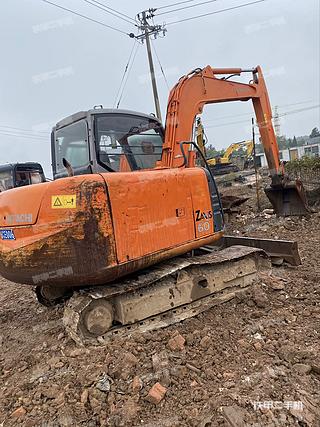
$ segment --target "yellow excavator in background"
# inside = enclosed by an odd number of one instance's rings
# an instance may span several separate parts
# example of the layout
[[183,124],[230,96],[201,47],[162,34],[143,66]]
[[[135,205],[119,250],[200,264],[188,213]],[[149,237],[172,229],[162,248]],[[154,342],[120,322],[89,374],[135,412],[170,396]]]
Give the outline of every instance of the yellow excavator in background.
[[252,156],[254,146],[252,140],[248,140],[246,141],[240,141],[232,144],[228,146],[223,156],[221,157],[217,157],[209,159],[208,162],[209,165],[212,166],[219,164],[230,164],[230,160],[233,154],[239,150],[241,149],[245,149],[245,152],[246,158]]
[[[241,149],[244,150],[244,160],[241,165],[240,169],[246,169],[250,163],[250,160],[253,164],[253,156],[254,144],[252,140],[245,140],[230,144],[225,151],[224,156],[217,156],[206,160],[211,169],[214,174],[218,175],[233,172],[239,172],[239,166],[231,161],[231,159],[235,153],[239,152]],[[204,155],[207,156],[205,145],[205,134],[203,125],[199,116],[196,123],[196,141],[198,146]],[[204,167],[203,160],[199,159],[200,165]]]

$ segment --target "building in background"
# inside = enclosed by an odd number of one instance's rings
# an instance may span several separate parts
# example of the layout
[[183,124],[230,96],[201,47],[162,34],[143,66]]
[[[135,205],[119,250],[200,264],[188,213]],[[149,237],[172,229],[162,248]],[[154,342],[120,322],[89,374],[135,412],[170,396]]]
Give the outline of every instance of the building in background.
[[[320,157],[320,135],[319,137],[309,138],[306,141],[304,145],[298,145],[300,146],[284,149],[279,151],[280,153],[280,161],[289,161],[293,160],[300,159],[305,156],[316,157]],[[256,155],[257,167],[268,167],[266,157],[264,153],[257,153]]]

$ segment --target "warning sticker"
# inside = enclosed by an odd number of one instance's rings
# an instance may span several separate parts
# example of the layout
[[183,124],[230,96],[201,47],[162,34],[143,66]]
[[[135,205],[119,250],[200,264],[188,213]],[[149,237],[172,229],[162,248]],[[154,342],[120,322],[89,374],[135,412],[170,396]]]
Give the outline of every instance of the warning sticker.
[[72,209],[76,208],[76,195],[53,195],[51,199],[51,205],[52,209]]

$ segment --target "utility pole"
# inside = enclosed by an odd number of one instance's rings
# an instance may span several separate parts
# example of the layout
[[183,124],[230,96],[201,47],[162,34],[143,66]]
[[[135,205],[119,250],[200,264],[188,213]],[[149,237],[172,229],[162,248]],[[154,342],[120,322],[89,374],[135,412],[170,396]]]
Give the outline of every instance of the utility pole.
[[273,116],[274,120],[274,124],[275,132],[276,136],[279,137],[281,136],[280,123],[280,119],[278,110],[278,106],[275,106],[274,109]]
[[142,41],[142,44],[145,39],[146,43],[149,64],[151,79],[153,93],[156,113],[156,115],[160,121],[162,121],[161,114],[160,104],[157,87],[151,48],[150,37],[154,36],[155,39],[160,32],[165,36],[166,29],[161,25],[149,25],[148,19],[153,18],[154,9],[149,9],[148,11],[144,11],[137,15],[137,17],[140,22],[139,30],[142,31],[140,35],[136,36],[136,39]]
[[259,213],[261,211],[260,194],[259,183],[257,165],[256,146],[255,131],[255,127],[254,118],[252,118],[251,123],[252,127],[252,131],[253,151],[254,164],[255,174],[256,189],[257,205],[257,209]]

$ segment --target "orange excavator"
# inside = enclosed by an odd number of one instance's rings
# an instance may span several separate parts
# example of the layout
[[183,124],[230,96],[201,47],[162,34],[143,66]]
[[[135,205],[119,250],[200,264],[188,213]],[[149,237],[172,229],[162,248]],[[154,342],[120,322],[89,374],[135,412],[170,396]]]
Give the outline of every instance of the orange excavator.
[[[224,230],[223,211],[214,179],[209,169],[195,166],[197,146],[191,139],[195,118],[207,103],[252,100],[273,182],[267,192],[278,214],[307,213],[300,184],[289,182],[284,174],[279,158],[276,140],[271,121],[271,111],[266,88],[260,67],[250,70],[232,69],[215,69],[208,66],[193,71],[179,80],[169,96],[165,130],[154,116],[123,110],[96,109],[77,113],[59,122],[52,131],[52,157],[54,181],[10,190],[0,194],[0,274],[13,282],[35,286],[40,303],[50,304],[73,292],[65,310],[64,320],[67,330],[76,341],[87,342],[137,328],[145,330],[163,326],[196,314],[221,300],[225,300],[256,280],[259,267],[265,263],[262,249],[274,256],[285,259],[294,264],[300,263],[296,245],[292,242],[248,239],[224,239],[226,248],[219,251],[214,244],[223,240]],[[246,72],[252,73],[252,79],[248,85],[230,80],[228,75],[239,75]]]

